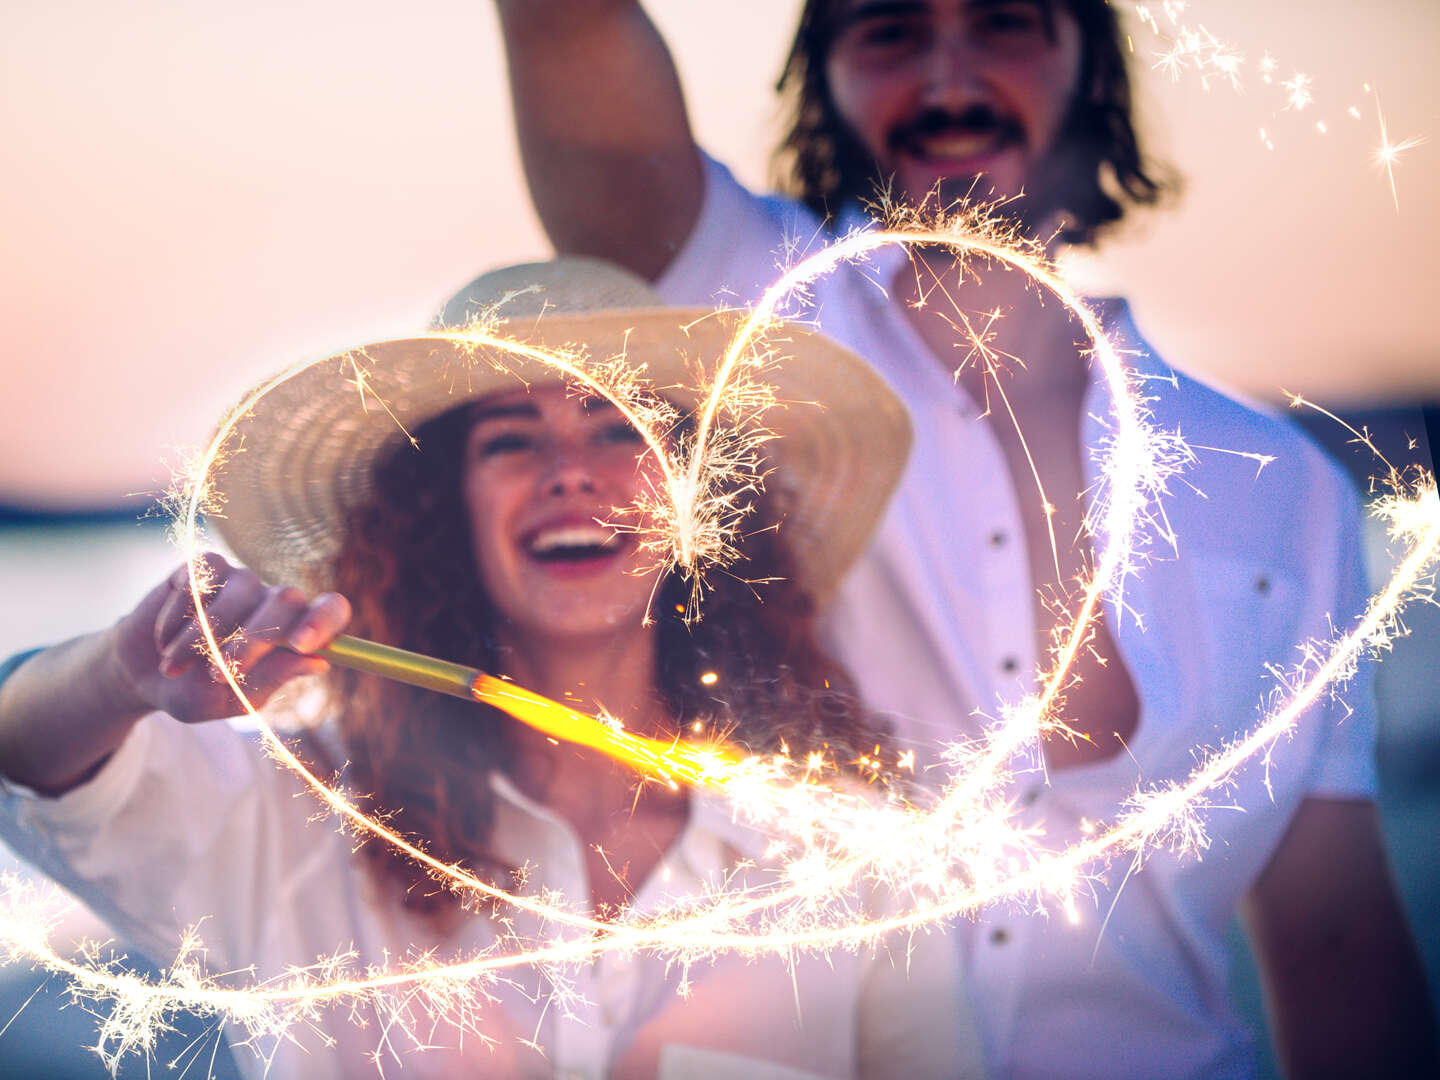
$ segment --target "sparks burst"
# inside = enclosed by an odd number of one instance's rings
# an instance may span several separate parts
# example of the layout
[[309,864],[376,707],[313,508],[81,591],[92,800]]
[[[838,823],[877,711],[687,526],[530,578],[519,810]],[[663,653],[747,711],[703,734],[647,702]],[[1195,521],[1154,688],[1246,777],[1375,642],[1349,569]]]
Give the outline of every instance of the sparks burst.
[[[1292,730],[1308,707],[1345,684],[1361,658],[1385,645],[1407,600],[1428,596],[1440,553],[1440,502],[1430,475],[1391,473],[1391,490],[1374,508],[1407,553],[1394,577],[1357,622],[1328,641],[1305,643],[1305,661],[1279,678],[1279,693],[1248,735],[1202,758],[1184,781],[1137,790],[1109,823],[1095,826],[1081,843],[1054,851],[1019,823],[1005,791],[1014,769],[1033,759],[1044,735],[1073,733],[1064,720],[1064,691],[1107,596],[1117,596],[1156,540],[1174,545],[1159,508],[1169,481],[1193,459],[1183,440],[1152,426],[1144,395],[1093,311],[1067,287],[1039,244],[1024,239],[988,206],[970,206],[943,219],[892,211],[884,227],[852,234],[790,268],[749,314],[702,392],[692,439],[674,445],[675,409],[620,358],[543,350],[496,335],[492,318],[446,338],[464,343],[477,364],[519,355],[543,362],[583,391],[610,398],[639,431],[662,468],[663,486],[641,506],[616,508],[617,521],[637,530],[658,563],[690,575],[698,604],[706,570],[721,571],[736,555],[731,542],[748,509],[744,495],[763,483],[764,413],[773,403],[764,372],[784,355],[767,337],[780,313],[818,277],[888,246],[948,249],[971,265],[1005,266],[1027,274],[1037,291],[1064,304],[1083,325],[1115,405],[1100,462],[1104,479],[1086,520],[1097,558],[1056,638],[1035,694],[1009,706],[985,736],[945,747],[948,776],[940,793],[923,800],[898,776],[895,761],[834,762],[818,751],[745,759],[720,743],[665,745],[627,733],[618,719],[585,717],[502,683],[486,699],[523,720],[627,759],[646,779],[695,784],[726,800],[736,818],[773,836],[764,867],[742,867],[728,883],[650,914],[604,921],[551,897],[516,894],[433,857],[306,768],[251,706],[201,615],[208,652],[257,723],[276,765],[295,771],[343,828],[399,848],[465,901],[492,904],[506,916],[507,937],[493,950],[452,965],[419,955],[385,970],[368,969],[342,953],[244,987],[204,971],[198,938],[188,937],[162,978],[146,981],[117,969],[93,951],[68,959],[49,942],[56,896],[11,880],[0,890],[0,947],[7,958],[63,974],[75,995],[102,1006],[101,1050],[112,1066],[126,1050],[146,1050],[178,1010],[222,1018],[262,1042],[338,1007],[385,1017],[380,1040],[443,1020],[484,1038],[484,1009],[494,983],[521,969],[544,969],[563,1009],[566,970],[605,951],[648,952],[684,966],[724,950],[753,954],[863,947],[893,933],[915,933],[998,901],[1071,906],[1080,889],[1117,858],[1134,860],[1159,847],[1193,853],[1205,846],[1205,798]],[[185,498],[177,538],[192,567],[191,594],[203,614],[198,517],[213,506],[207,478],[222,457],[234,427],[259,397],[298,373],[298,366],[262,387],[230,416],[200,461]],[[962,322],[971,361],[992,374],[1002,358],[988,345],[991,319]],[[368,358],[356,352],[345,361],[363,407],[383,407],[366,378]],[[895,782],[863,784],[856,775]]]

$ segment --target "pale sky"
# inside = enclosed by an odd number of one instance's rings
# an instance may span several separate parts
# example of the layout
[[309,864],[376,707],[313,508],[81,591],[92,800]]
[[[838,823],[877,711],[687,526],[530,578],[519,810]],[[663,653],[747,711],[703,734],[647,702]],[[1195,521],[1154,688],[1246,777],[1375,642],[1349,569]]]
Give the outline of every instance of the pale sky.
[[[203,442],[224,408],[257,379],[291,362],[420,328],[441,300],[481,269],[547,253],[519,177],[493,10],[484,0],[424,0],[403,7],[367,0],[219,5],[159,0],[10,0],[0,11],[0,137],[8,161],[0,187],[0,316],[6,415],[0,430],[0,503],[60,506],[101,503],[164,485],[177,448]],[[1285,388],[1338,401],[1440,393],[1440,199],[1440,84],[1431,65],[1440,45],[1440,6],[1429,0],[1366,4],[1191,0],[1186,17],[1243,53],[1243,93],[1149,70],[1162,43],[1137,23],[1133,38],[1148,131],[1189,180],[1181,207],[1153,215],[1082,270],[1085,280],[1132,297],[1142,326],[1166,358],[1265,398]],[[797,0],[658,0],[650,6],[678,58],[700,141],[748,182],[760,183],[773,130],[771,85],[791,32]],[[1370,155],[1380,141],[1375,98],[1378,89],[1393,139],[1428,137],[1395,167],[1400,212]],[[1268,50],[1279,80],[1309,74],[1315,103],[1283,111],[1283,91],[1262,82],[1257,65]]]

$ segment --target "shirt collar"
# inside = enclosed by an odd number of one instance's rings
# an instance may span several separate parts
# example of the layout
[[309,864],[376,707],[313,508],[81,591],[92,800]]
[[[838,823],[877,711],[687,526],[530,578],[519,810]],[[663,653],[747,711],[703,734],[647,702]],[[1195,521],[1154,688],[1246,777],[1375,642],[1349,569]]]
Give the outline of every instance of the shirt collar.
[[[1170,370],[1154,358],[1152,351],[1138,333],[1128,302],[1123,297],[1082,297],[1083,301],[1095,312],[1129,366],[1139,375],[1170,378]],[[908,264],[908,255],[900,245],[890,244],[868,254],[866,264],[880,285],[889,292],[896,275]],[[858,232],[870,232],[880,228],[880,223],[852,201],[847,203],[838,216],[836,234],[843,238]],[[1103,383],[1097,368],[1092,368],[1091,385]]]
[[[889,291],[894,278],[909,261],[905,249],[898,244],[890,244],[871,252],[867,257],[865,265],[874,272],[875,278],[883,288]],[[843,238],[858,232],[872,232],[880,228],[880,223],[852,201],[846,204],[837,219],[836,235]]]

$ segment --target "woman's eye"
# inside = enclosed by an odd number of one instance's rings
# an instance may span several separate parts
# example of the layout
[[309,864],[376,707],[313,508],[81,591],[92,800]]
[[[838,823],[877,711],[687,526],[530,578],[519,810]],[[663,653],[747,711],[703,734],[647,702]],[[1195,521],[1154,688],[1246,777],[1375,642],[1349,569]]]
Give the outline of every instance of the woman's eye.
[[637,444],[645,442],[638,430],[627,422],[621,421],[605,425],[599,433],[598,441],[605,445],[626,444]]
[[506,432],[480,441],[477,453],[479,457],[484,458],[510,453],[521,452],[533,449],[534,441],[530,436],[513,432]]

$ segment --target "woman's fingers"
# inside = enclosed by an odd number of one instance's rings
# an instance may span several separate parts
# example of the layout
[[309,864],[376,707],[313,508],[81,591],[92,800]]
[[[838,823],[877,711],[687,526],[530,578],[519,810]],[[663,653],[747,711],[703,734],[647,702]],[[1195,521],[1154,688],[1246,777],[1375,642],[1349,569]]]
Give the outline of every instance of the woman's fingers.
[[337,593],[325,593],[315,599],[290,627],[287,636],[288,647],[298,653],[310,653],[327,645],[341,633],[351,618],[352,612],[348,599]]
[[249,671],[268,653],[277,647],[286,644],[291,629],[309,607],[304,593],[292,586],[263,588],[259,601],[242,623],[222,646],[222,654],[234,670],[244,673]]
[[[220,660],[242,683],[248,700],[258,707],[284,683],[295,677],[323,672],[329,666],[321,659],[306,654],[331,642],[350,620],[350,604],[341,596],[330,592],[310,601],[295,587],[265,586],[252,571],[232,566],[219,555],[205,554],[195,569],[206,585],[201,594],[205,620],[220,646]],[[184,721],[193,722],[235,715],[241,706],[205,648],[202,628],[195,614],[187,564],[155,588],[117,626],[116,653],[122,673],[141,700]]]
[[[304,654],[294,646],[298,641],[309,649],[317,648],[333,639],[349,620],[349,602],[337,594],[326,594],[309,603],[301,591],[293,587],[271,587],[263,590],[263,597],[251,614],[222,647],[221,654],[227,666],[239,680],[251,705],[261,707],[285,683],[299,676],[320,674],[329,668],[324,660]],[[212,677],[218,681],[222,676],[212,668]],[[237,703],[230,701],[226,707],[232,710]]]
[[321,674],[329,667],[324,660],[313,657],[303,656],[285,649],[272,649],[244,674],[242,684],[247,700],[257,709],[263,707],[272,695],[289,681],[300,676]]
[[192,572],[200,578],[202,599],[209,601],[236,570],[222,557],[213,553],[203,553],[194,567],[187,563],[177,568],[167,580],[169,594],[154,624],[155,646],[157,653],[163,653],[166,648],[179,634],[195,613],[190,583]]
[[[251,571],[227,567],[229,573],[222,576],[217,575],[218,588],[205,602],[205,615],[212,634],[219,640],[227,639],[246,624],[266,598],[267,589]],[[160,663],[162,673],[171,678],[179,676],[203,660],[202,646],[203,636],[198,620],[192,614],[182,622],[177,632],[170,635],[161,648]],[[174,618],[168,605],[161,619]],[[188,592],[184,598],[184,605],[191,604]]]

